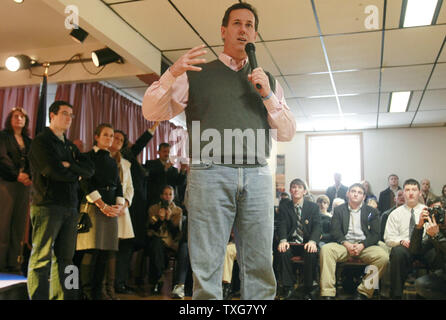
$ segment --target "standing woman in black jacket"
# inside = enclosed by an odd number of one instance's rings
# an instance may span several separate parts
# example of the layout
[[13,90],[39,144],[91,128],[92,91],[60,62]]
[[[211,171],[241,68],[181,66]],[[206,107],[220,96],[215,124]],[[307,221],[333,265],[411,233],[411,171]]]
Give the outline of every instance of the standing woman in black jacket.
[[93,149],[87,153],[87,157],[94,163],[95,169],[95,173],[92,177],[81,182],[83,190],[86,196],[81,206],[88,214],[92,222],[92,226],[88,232],[78,234],[77,243],[77,250],[84,250],[80,271],[81,285],[84,298],[89,300],[96,299],[103,299],[101,289],[105,274],[106,262],[113,251],[118,251],[118,215],[120,215],[125,201],[123,194],[119,171],[116,161],[111,156],[109,150],[113,142],[114,132],[113,127],[109,124],[100,124],[95,130],[95,140]]
[[29,151],[31,140],[28,135],[28,131],[29,119],[24,109],[16,107],[12,109],[9,113],[5,122],[4,130],[0,132],[0,202],[1,206],[0,213],[0,271],[18,272],[20,269],[18,259],[21,250],[21,241],[24,235],[26,223],[26,216],[29,208],[31,179],[30,169],[27,155]]

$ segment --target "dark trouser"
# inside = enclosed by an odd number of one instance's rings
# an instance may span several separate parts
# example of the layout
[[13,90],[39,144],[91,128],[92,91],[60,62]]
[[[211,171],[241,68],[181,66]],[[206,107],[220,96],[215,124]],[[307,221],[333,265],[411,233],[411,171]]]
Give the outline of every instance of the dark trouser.
[[303,245],[301,246],[292,246],[285,252],[279,252],[278,255],[279,260],[278,263],[278,271],[279,279],[281,280],[282,286],[287,287],[293,287],[296,282],[296,267],[291,260],[292,257],[297,256],[302,256],[304,260],[303,274],[304,278],[304,288],[307,292],[311,289],[314,278],[315,280],[318,253],[310,253],[304,249]]
[[[29,262],[27,286],[30,299],[42,300],[55,299],[75,299],[76,291],[65,287],[65,279],[69,274],[65,273],[66,267],[72,264],[72,260],[75,250],[77,231],[78,212],[76,208],[68,208],[60,206],[31,206],[31,221],[33,229],[32,238],[32,250]],[[51,270],[51,277],[50,284],[48,281]]]
[[187,272],[190,266],[189,258],[188,253],[188,245],[186,241],[180,243],[176,257],[177,262],[176,267],[175,281],[173,282],[176,284],[185,284],[186,280]]
[[23,240],[26,224],[26,217],[29,209],[30,189],[19,182],[12,182],[6,181],[0,178],[0,256],[0,270],[7,268],[19,268],[18,259],[21,253],[21,241]]
[[130,267],[131,261],[134,245],[133,239],[119,239],[119,250],[116,256],[116,272],[115,287],[122,287],[127,284],[128,276],[130,271]]
[[111,255],[114,255],[115,251],[99,250],[95,249],[93,250],[85,250],[83,254],[81,265],[80,273],[81,283],[82,292],[85,299],[92,300],[98,299],[99,300],[103,298],[102,293],[102,285],[105,279],[106,265],[109,260]]
[[391,298],[402,298],[403,294],[404,284],[409,273],[412,267],[413,258],[408,248],[400,245],[392,248],[390,254],[390,270],[391,292]]
[[434,273],[428,274],[417,279],[415,283],[416,293],[426,299],[433,300],[446,299],[446,276],[442,270],[438,270]]
[[149,257],[149,284],[156,284],[161,277],[168,264],[168,252],[169,248],[165,245],[161,238],[153,236],[148,239],[147,249],[146,253]]

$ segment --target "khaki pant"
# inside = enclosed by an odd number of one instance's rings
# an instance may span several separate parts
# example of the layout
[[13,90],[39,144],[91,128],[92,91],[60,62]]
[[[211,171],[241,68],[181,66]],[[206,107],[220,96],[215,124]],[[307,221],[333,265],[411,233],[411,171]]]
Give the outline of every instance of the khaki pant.
[[234,262],[236,259],[236,248],[235,243],[231,242],[227,244],[227,246],[223,268],[223,282],[226,283],[231,283],[232,279],[232,274]]
[[[321,274],[320,278],[321,296],[336,296],[336,290],[335,285],[336,283],[336,263],[346,261],[350,256],[347,250],[344,246],[337,243],[328,243],[321,248],[320,259]],[[379,278],[381,278],[383,272],[389,261],[389,256],[387,252],[379,246],[376,245],[364,248],[358,257],[366,264],[373,265],[377,267],[379,274]],[[365,285],[366,277],[364,277],[363,281],[358,287],[358,292],[370,298],[373,296],[374,286],[369,285]]]

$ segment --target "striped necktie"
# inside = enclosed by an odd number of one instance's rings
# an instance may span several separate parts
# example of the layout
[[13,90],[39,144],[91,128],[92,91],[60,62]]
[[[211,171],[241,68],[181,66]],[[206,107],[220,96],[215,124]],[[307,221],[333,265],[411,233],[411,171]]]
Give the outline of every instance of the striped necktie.
[[409,226],[409,240],[410,240],[413,230],[415,226],[415,219],[414,210],[412,207],[411,212],[411,216]]
[[297,243],[303,243],[303,230],[302,219],[301,210],[300,206],[295,206],[295,210],[297,218],[296,221],[296,229],[294,233],[294,238],[295,238]]

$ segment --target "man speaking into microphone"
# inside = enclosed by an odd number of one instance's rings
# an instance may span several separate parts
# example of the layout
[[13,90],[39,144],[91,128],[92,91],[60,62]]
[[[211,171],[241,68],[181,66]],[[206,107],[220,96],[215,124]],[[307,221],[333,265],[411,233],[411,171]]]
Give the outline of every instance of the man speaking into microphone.
[[[270,131],[277,141],[289,141],[294,137],[296,127],[294,117],[286,103],[281,85],[260,67],[252,69],[245,50],[246,44],[256,42],[259,21],[255,8],[246,3],[236,3],[227,9],[222,21],[221,34],[224,44],[224,49],[217,59],[208,63],[201,57],[207,53],[203,45],[193,48],[181,57],[155,82],[146,91],[142,107],[145,118],[155,121],[169,120],[185,110],[189,141],[189,154],[192,159],[187,187],[188,233],[189,252],[194,282],[193,299],[222,299],[222,276],[225,251],[232,227],[234,228],[241,283],[241,299],[274,299],[276,286],[272,265],[273,209],[272,175],[266,162],[270,149]],[[198,146],[199,154],[193,152],[194,146]]]

